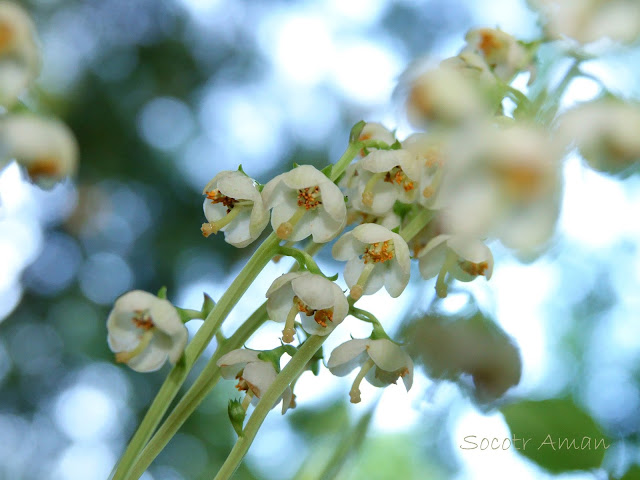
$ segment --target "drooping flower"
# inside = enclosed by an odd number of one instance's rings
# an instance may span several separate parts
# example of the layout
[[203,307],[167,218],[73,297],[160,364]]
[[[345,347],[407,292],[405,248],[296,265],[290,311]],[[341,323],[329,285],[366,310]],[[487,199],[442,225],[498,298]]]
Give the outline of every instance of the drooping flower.
[[[223,378],[228,379],[234,378],[238,380],[236,387],[238,391],[245,391],[247,396],[245,398],[246,404],[243,404],[245,411],[249,401],[255,406],[260,398],[268,389],[275,380],[277,376],[277,372],[273,363],[267,360],[261,360],[258,355],[262,352],[248,349],[237,349],[229,352],[218,359],[217,364],[220,367]],[[292,406],[293,394],[290,386],[287,386],[283,394],[280,398],[283,400],[282,407],[282,415]],[[274,405],[275,406],[280,400],[279,398]]]
[[347,300],[339,286],[322,276],[308,272],[292,272],[283,275],[276,279],[266,293],[267,301],[267,311],[270,319],[277,322],[284,322],[285,326],[283,330],[283,342],[291,343],[295,334],[295,321],[300,315],[302,326],[306,332],[313,335],[327,335],[343,321],[349,310],[349,305]]
[[436,287],[439,296],[446,297],[447,289],[444,275],[448,274],[459,281],[468,282],[479,276],[484,276],[487,280],[491,278],[494,262],[492,253],[485,243],[477,239],[453,235],[438,235],[429,242],[419,253],[419,266],[421,274],[424,279],[429,279],[438,275],[438,281]]
[[410,253],[406,242],[401,236],[380,225],[374,224],[364,224],[358,226],[344,235],[337,241],[332,250],[332,254],[335,259],[341,261],[347,261],[344,273],[345,280],[350,289],[350,296],[356,300],[363,295],[369,295],[374,293],[384,286],[388,293],[394,298],[399,296],[408,284],[410,276]]
[[35,28],[27,13],[17,3],[2,1],[0,5],[0,106],[11,107],[22,93],[28,88],[38,75],[40,67],[40,53],[36,41]]
[[461,133],[461,137],[449,141],[446,154],[447,168],[434,208],[442,209],[443,232],[475,238],[497,237],[508,247],[525,256],[533,255],[547,242],[552,235],[559,212],[559,202],[562,190],[561,169],[562,148],[551,139],[548,133],[540,129],[524,125],[500,126],[485,124]]
[[431,122],[447,124],[460,124],[488,114],[490,110],[489,105],[490,95],[485,91],[486,83],[477,81],[454,66],[446,63],[434,69],[429,70],[408,80],[408,88],[407,111],[410,122],[417,127],[423,127]]
[[135,290],[127,293],[117,299],[107,319],[108,341],[109,347],[115,354],[117,362],[126,364],[135,371],[146,372],[159,370],[168,358],[173,365],[177,362],[184,350],[188,337],[187,329],[183,324],[177,311],[169,301],[157,297],[147,292]]
[[378,216],[383,216],[392,210],[394,203],[398,200],[404,203],[412,203],[416,196],[418,183],[421,175],[421,165],[415,155],[409,151],[401,149],[399,150],[377,150],[370,153],[349,169],[342,184],[347,189],[350,203],[356,210]]
[[315,243],[325,243],[330,241],[334,238],[343,230],[346,223],[346,208],[343,194],[335,184],[321,172],[311,165],[301,165],[287,172],[277,176],[266,184],[262,193],[264,202],[269,209],[273,209],[271,219],[272,226],[279,238],[293,242],[301,241],[311,235]]
[[527,68],[531,60],[530,56],[524,46],[517,41],[514,37],[500,30],[487,28],[470,29],[465,38],[468,44],[461,53],[472,52],[481,56],[497,77],[506,82],[508,82],[513,78],[515,74]]
[[402,143],[402,147],[413,154],[417,159],[420,166],[419,172],[420,174],[417,184],[419,194],[417,198],[419,203],[426,207],[432,207],[440,187],[445,168],[443,146],[445,142],[443,134],[436,132],[428,133],[415,133],[406,138]]
[[395,143],[396,140],[394,134],[380,123],[376,122],[367,122],[363,128],[358,138],[359,141],[364,141],[371,140],[380,141],[385,143],[390,146]]
[[624,175],[637,171],[640,164],[640,107],[636,104],[624,103],[612,100],[598,100],[577,106],[563,114],[559,119],[558,138],[562,143],[573,143],[589,166],[595,170],[613,175]]
[[78,160],[78,149],[74,136],[68,127],[62,122],[58,120],[25,113],[26,114],[11,114],[0,119],[0,164],[14,159],[25,168],[32,179],[45,183],[59,180],[76,172]]
[[545,31],[549,37],[555,39],[569,37],[583,44],[594,42],[605,38],[624,43],[630,43],[637,39],[640,32],[640,4],[634,1],[622,0],[592,0],[588,1],[572,0],[529,0],[530,4],[541,12]]
[[361,399],[359,386],[362,380],[366,379],[371,385],[378,387],[384,387],[395,383],[401,377],[407,391],[411,388],[413,380],[413,362],[407,353],[399,346],[388,339],[372,339],[354,339],[346,342],[334,349],[328,361],[327,366],[334,375],[343,376],[348,374],[359,365],[360,370],[353,383],[350,391],[351,403],[359,403]]
[[269,222],[269,214],[263,203],[262,197],[254,181],[242,172],[238,171],[221,171],[204,188],[203,193],[206,197],[203,207],[205,215],[209,223],[203,224],[202,231],[205,237],[222,230],[225,234],[225,242],[240,248],[247,246],[258,238]]

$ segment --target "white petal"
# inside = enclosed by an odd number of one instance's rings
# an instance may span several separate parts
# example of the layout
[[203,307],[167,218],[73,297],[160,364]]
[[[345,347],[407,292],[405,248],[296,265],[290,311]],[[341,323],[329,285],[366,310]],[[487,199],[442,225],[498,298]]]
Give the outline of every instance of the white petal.
[[343,277],[344,275],[345,282],[349,288],[356,284],[361,274],[364,269],[364,261],[357,257],[351,257],[345,266],[344,272]]
[[410,261],[411,261],[409,248],[405,240],[398,234],[391,232],[392,236],[393,243],[395,255],[395,260],[399,265],[402,271],[408,275],[410,270]]
[[297,200],[297,196],[294,191],[288,190],[286,194],[281,201],[274,206],[272,211],[271,222],[274,231],[277,231],[278,227],[284,222],[288,222],[297,210],[298,209]]
[[279,289],[286,284],[290,282],[294,279],[306,274],[308,272],[290,272],[280,276],[275,279],[269,288],[265,295],[267,298],[273,295],[274,292]]
[[296,190],[319,185],[326,182],[330,182],[328,178],[320,171],[311,165],[301,165],[283,174],[283,180],[288,187]]
[[242,370],[247,363],[258,361],[258,351],[246,349],[237,349],[231,351],[219,358],[216,364],[220,367],[222,376],[225,378],[235,378],[238,372]]
[[261,397],[268,389],[275,380],[277,374],[271,362],[259,361],[248,363],[244,369],[242,376],[252,387],[251,389],[253,390],[257,397]]
[[392,261],[387,270],[384,279],[384,287],[392,298],[396,298],[400,296],[408,284],[410,278],[410,274],[409,270],[405,270],[398,262]]
[[422,277],[426,280],[436,277],[439,273],[445,261],[447,252],[446,238],[441,238],[436,244],[432,244],[429,250],[425,248],[419,253],[419,269]]
[[393,232],[382,226],[376,224],[369,223],[361,225],[354,228],[352,232],[354,238],[365,244],[371,244],[390,240],[393,236]]
[[347,261],[352,258],[357,257],[363,254],[367,246],[354,237],[352,232],[348,232],[340,237],[336,242],[332,248],[332,254],[333,258],[339,261]]
[[370,153],[360,161],[360,165],[362,168],[374,173],[382,173],[387,172],[400,165],[400,158],[404,154],[398,154],[399,150],[375,150]]
[[369,339],[354,339],[346,342],[337,347],[333,350],[327,363],[327,366],[334,375],[341,376],[345,376],[360,364],[364,363],[364,358],[367,345]]
[[334,183],[328,181],[320,184],[319,185],[322,201],[322,207],[336,222],[342,222],[346,216],[346,206],[343,193]]
[[334,299],[334,293],[332,289],[333,283],[322,276],[306,272],[306,274],[294,279],[291,283],[294,293],[307,305],[312,309],[317,310],[329,308],[333,307]]
[[403,351],[401,347],[389,340],[385,339],[369,340],[367,352],[368,354],[377,366],[383,370],[390,372],[394,372],[403,368],[408,367],[407,363],[409,358],[407,354]]
[[174,306],[167,300],[155,297],[155,300],[149,308],[149,314],[156,328],[161,331],[171,336],[182,332],[186,332],[186,328],[182,322],[178,313]]
[[290,191],[283,182],[283,173],[270,180],[264,187],[261,193],[262,198],[265,205],[269,210],[283,201],[283,196]]
[[219,181],[228,176],[234,173],[230,170],[224,170],[226,171],[221,171],[214,176],[205,186],[202,193],[205,196],[208,192],[218,188],[217,186]]
[[316,243],[326,243],[332,240],[343,231],[346,224],[346,214],[340,222],[333,220],[324,210],[319,210],[314,216],[311,223],[311,233],[313,237],[313,241]]
[[218,184],[218,188],[223,195],[239,200],[243,200],[256,201],[261,198],[260,192],[257,189],[252,179],[240,171],[232,171],[230,174],[219,180]]
[[161,368],[167,359],[168,357],[168,351],[157,345],[152,341],[144,351],[127,362],[127,365],[135,371],[140,372],[148,372],[155,371]]
[[267,300],[266,306],[268,317],[272,320],[278,322],[285,322],[287,317],[293,306],[293,301],[294,293],[290,284],[287,285],[277,290],[270,294]]
[[227,215],[227,207],[220,203],[213,203],[206,197],[203,204],[203,210],[206,218],[208,222],[214,222],[219,220],[223,218]]
[[229,224],[222,229],[225,235],[225,241],[230,244],[238,248],[243,248],[251,243],[258,237],[251,236],[250,227],[251,223],[249,211],[243,211]]
[[348,314],[349,310],[349,303],[342,290],[338,285],[332,282],[332,288],[334,300],[333,306],[334,310],[334,322],[341,323]]

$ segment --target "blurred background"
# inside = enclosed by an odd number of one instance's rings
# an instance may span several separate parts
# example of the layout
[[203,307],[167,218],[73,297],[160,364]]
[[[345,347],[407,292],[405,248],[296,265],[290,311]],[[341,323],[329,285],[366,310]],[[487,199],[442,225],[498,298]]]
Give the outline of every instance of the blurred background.
[[[399,76],[412,60],[423,55],[435,62],[458,52],[471,26],[499,27],[526,41],[537,37],[536,15],[518,0],[323,0],[319,1],[125,0],[33,0],[23,2],[38,26],[45,65],[32,101],[42,110],[62,117],[77,136],[82,157],[78,177],[46,191],[28,183],[14,163],[0,171],[0,479],[105,480],[167,373],[168,366],[152,374],[138,374],[114,362],[106,343],[106,316],[116,297],[133,288],[154,292],[166,284],[170,300],[180,307],[199,308],[204,291],[217,300],[253,250],[237,250],[216,237],[202,238],[202,187],[220,170],[242,168],[263,183],[295,162],[322,166],[337,159],[346,146],[350,127],[360,119],[382,122],[403,138],[411,131],[393,94]],[[408,292],[393,302],[383,292],[363,302],[392,332],[425,338],[424,344],[412,344],[419,374],[409,395],[397,385],[380,392],[364,386],[361,405],[346,404],[351,378],[303,375],[296,388],[298,408],[284,417],[271,413],[236,478],[316,478],[343,440],[340,432],[378,404],[358,455],[347,450],[338,479],[608,478],[598,467],[603,452],[586,452],[584,462],[574,465],[571,453],[526,458],[514,450],[462,450],[464,436],[511,438],[510,426],[527,424],[551,433],[557,424],[569,436],[600,435],[615,443],[605,454],[605,467],[619,475],[640,459],[637,436],[640,429],[640,221],[640,185],[637,179],[615,180],[586,169],[578,158],[567,159],[564,209],[552,249],[527,266],[494,245],[497,267],[491,282],[477,281],[434,304],[434,283],[414,279]],[[143,477],[147,480],[211,479],[235,441],[226,410],[235,382],[221,382]],[[611,90],[638,99],[638,50],[624,50],[587,65]],[[270,281],[288,266],[283,263],[268,267],[224,326],[228,334],[259,304]],[[477,344],[479,369],[469,366],[447,367],[460,337]],[[600,88],[596,82],[576,79],[565,101],[566,105],[596,96]],[[351,336],[366,337],[369,330],[350,320],[327,343],[325,354]],[[276,347],[278,327],[269,325],[247,344],[254,349]],[[517,382],[506,398],[510,405],[503,415],[479,393],[501,393]],[[332,274],[340,269],[325,252],[320,255],[321,266]],[[541,411],[531,402],[555,398]],[[192,334],[200,324],[194,320],[187,324]],[[637,466],[625,478],[640,478]]]

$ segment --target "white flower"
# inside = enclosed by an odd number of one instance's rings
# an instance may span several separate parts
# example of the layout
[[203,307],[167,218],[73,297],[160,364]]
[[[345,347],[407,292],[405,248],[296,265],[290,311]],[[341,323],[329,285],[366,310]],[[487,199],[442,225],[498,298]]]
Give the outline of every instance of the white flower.
[[417,158],[420,165],[418,187],[419,194],[418,199],[419,203],[426,207],[432,208],[434,201],[439,190],[444,172],[445,166],[443,147],[444,143],[444,135],[437,132],[429,133],[415,133],[406,138],[402,143],[402,148],[412,153]]
[[512,36],[502,31],[496,29],[482,28],[470,30],[465,37],[468,44],[461,53],[472,52],[481,55],[497,77],[506,82],[510,81],[516,73],[526,68],[530,62],[530,57],[525,48]]
[[468,282],[479,276],[484,276],[488,281],[492,274],[494,262],[490,249],[480,240],[457,235],[439,235],[428,242],[419,254],[419,266],[422,277],[427,280],[438,275],[438,281],[436,287],[439,296],[446,296],[447,289],[445,278],[447,273],[459,281]]
[[0,120],[0,164],[14,159],[20,164],[24,166],[31,178],[38,180],[50,180],[55,181],[75,173],[78,161],[78,151],[75,139],[69,128],[63,123],[56,119],[42,117],[31,114],[10,114]]
[[488,88],[492,88],[497,84],[496,77],[485,60],[484,57],[472,51],[463,51],[456,56],[447,58],[440,63],[440,66],[454,69],[472,81]]
[[329,359],[327,366],[334,375],[345,376],[358,366],[362,367],[354,381],[350,391],[351,403],[357,403],[361,402],[359,386],[363,378],[375,387],[384,387],[394,383],[401,377],[407,391],[411,388],[413,380],[413,361],[397,344],[387,339],[354,339],[344,343],[333,350]]
[[315,243],[326,243],[333,239],[343,230],[346,223],[346,208],[343,195],[339,188],[321,172],[311,165],[302,165],[276,177],[266,184],[262,193],[267,208],[272,209],[271,224],[279,238],[294,242],[300,241],[312,234]]
[[[220,367],[223,378],[228,379],[234,378],[238,380],[236,387],[239,391],[246,391],[247,395],[246,399],[250,399],[254,406],[275,380],[277,375],[274,364],[270,361],[266,360],[261,360],[258,355],[262,352],[246,349],[237,349],[231,351],[224,355],[217,361],[217,365]],[[290,406],[291,408],[293,398],[292,391],[288,385],[282,396],[275,402],[274,407],[283,398],[282,411],[283,415]],[[248,402],[243,406],[248,407]]]
[[461,72],[459,69],[446,64],[434,69],[429,70],[410,81],[407,108],[409,120],[415,127],[421,127],[432,121],[457,124],[484,115],[489,112],[486,92],[483,91],[483,85]]
[[349,192],[348,196],[352,206],[357,210],[378,216],[382,216],[391,211],[396,200],[406,203],[412,203],[416,196],[416,188],[421,175],[421,164],[415,155],[408,151],[400,149],[401,150],[377,150],[370,153],[349,169],[342,184]]
[[25,91],[38,75],[40,67],[40,53],[36,41],[35,28],[31,20],[23,8],[12,2],[0,2],[0,106],[11,107],[20,95]]
[[283,275],[276,279],[266,293],[267,301],[267,311],[270,319],[279,322],[285,322],[283,333],[283,342],[292,343],[295,332],[295,321],[299,314],[303,328],[309,334],[322,336],[327,335],[344,320],[349,310],[349,304],[340,287],[333,282],[320,275],[304,272],[291,272]]
[[442,210],[443,230],[448,233],[459,234],[475,238],[497,237],[507,246],[526,256],[533,254],[548,241],[553,232],[558,215],[561,192],[561,149],[551,139],[545,131],[523,125],[500,127],[493,125],[477,125],[471,130],[461,132],[460,137],[450,139],[446,151],[447,166],[435,207]]
[[205,236],[221,231],[225,231],[225,242],[240,248],[247,246],[259,237],[267,225],[269,220],[268,210],[264,206],[261,196],[253,180],[240,171],[221,171],[204,187],[203,194],[207,197],[204,201],[203,209],[209,223],[203,224],[202,231]]
[[383,142],[390,146],[395,143],[396,139],[393,133],[381,124],[376,122],[371,122],[365,124],[359,136],[358,141],[374,140]]
[[332,254],[335,259],[341,261],[347,261],[344,273],[345,280],[350,289],[350,296],[357,301],[363,294],[368,295],[375,293],[383,286],[392,297],[398,297],[408,284],[410,276],[410,255],[408,245],[401,236],[380,225],[374,224],[364,224],[356,227],[344,235],[337,241],[332,250]]
[[562,115],[559,120],[558,137],[561,143],[574,143],[589,166],[595,170],[612,174],[624,175],[638,169],[640,156],[640,106],[636,104],[624,103],[611,100],[598,100],[580,105]]
[[169,301],[157,297],[147,292],[136,290],[127,293],[117,299],[107,319],[108,339],[109,348],[116,353],[116,362],[125,363],[134,370],[140,372],[154,371],[162,367],[167,359],[174,364],[178,361],[184,350],[188,337],[187,329],[183,324],[177,311]]
[[605,38],[626,43],[634,42],[640,32],[640,5],[637,1],[619,0],[529,0],[529,2],[543,14],[546,32],[552,38],[558,38],[569,37],[581,43],[586,44]]

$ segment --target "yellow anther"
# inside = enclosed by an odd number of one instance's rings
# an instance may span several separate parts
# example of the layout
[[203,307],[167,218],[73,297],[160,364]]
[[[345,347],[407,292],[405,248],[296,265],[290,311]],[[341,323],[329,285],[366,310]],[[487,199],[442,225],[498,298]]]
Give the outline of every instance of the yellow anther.
[[467,273],[474,276],[486,276],[486,271],[488,270],[489,266],[487,262],[474,263],[469,261],[459,261],[458,263],[461,269]]
[[298,206],[303,207],[307,210],[313,210],[322,204],[319,186],[298,189]]
[[388,183],[396,184],[403,187],[406,192],[413,190],[415,187],[413,182],[409,180],[409,179],[403,171],[401,167],[398,166],[387,172],[385,176],[384,181]]
[[383,242],[377,242],[369,245],[365,250],[363,257],[365,264],[372,263],[383,263],[390,260],[394,258],[394,252],[391,239]]

